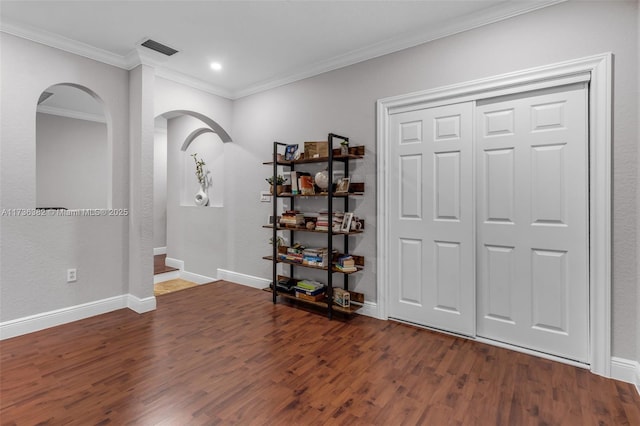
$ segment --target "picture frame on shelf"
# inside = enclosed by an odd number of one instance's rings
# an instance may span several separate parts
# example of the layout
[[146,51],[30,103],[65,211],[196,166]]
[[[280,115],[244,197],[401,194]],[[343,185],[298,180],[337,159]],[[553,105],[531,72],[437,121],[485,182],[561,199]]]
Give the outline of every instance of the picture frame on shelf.
[[348,193],[349,191],[350,179],[349,177],[345,177],[340,179],[339,179],[337,183],[335,192],[338,193]]
[[290,144],[292,145],[287,145],[285,148],[284,160],[287,161],[292,161],[296,159],[296,154],[298,150],[298,144]]
[[343,232],[349,232],[351,228],[351,223],[353,219],[353,213],[351,212],[345,212],[344,215],[341,228],[340,231]]

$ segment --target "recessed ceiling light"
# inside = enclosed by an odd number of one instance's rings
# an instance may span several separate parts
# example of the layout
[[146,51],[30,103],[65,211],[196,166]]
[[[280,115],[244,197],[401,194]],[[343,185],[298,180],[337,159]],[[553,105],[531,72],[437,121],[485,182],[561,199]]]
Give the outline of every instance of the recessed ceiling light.
[[220,71],[222,69],[222,65],[221,64],[217,62],[214,62],[210,64],[211,69],[215,70],[216,71]]

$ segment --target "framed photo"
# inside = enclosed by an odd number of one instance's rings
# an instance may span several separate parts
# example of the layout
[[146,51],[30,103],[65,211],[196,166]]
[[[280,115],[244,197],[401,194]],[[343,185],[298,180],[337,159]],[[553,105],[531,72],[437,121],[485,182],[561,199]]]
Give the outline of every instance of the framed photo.
[[291,161],[295,160],[297,151],[298,149],[298,144],[294,144],[292,145],[287,145],[285,149],[285,153],[284,158],[287,161]]
[[336,193],[347,193],[349,192],[350,178],[348,177],[344,177],[346,178],[341,178],[338,182],[336,188]]
[[351,223],[353,218],[353,213],[351,212],[345,212],[344,215],[341,228],[340,231],[343,232],[349,232],[351,227]]

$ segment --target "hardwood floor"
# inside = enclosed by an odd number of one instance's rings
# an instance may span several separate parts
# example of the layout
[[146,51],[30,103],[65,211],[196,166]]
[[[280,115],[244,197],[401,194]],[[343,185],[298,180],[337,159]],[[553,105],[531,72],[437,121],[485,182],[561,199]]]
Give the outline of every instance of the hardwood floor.
[[0,342],[0,424],[5,425],[89,425],[93,424],[136,425],[295,425],[355,424],[362,425],[640,425],[640,399],[632,385],[592,375],[589,371],[483,344],[404,325],[356,315],[350,320],[333,319],[283,304],[272,305],[269,293],[221,281],[162,296],[155,311],[140,315],[126,309]]
[[154,275],[155,275],[167,272],[177,271],[179,269],[171,267],[165,265],[166,255],[167,254],[162,254],[160,255],[154,255]]

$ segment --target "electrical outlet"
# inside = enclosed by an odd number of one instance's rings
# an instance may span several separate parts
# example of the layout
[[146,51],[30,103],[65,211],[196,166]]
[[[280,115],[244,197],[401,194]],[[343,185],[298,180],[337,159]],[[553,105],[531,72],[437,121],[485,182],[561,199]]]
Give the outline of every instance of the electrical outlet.
[[67,282],[76,282],[77,280],[77,270],[74,268],[67,270]]
[[260,194],[260,201],[263,202],[270,202],[271,200],[271,193],[268,191],[261,191]]

